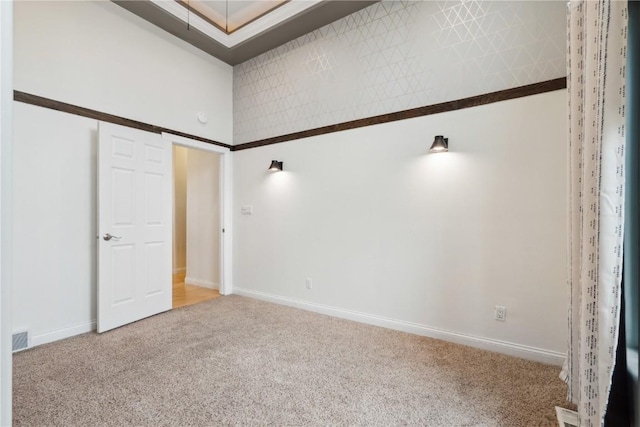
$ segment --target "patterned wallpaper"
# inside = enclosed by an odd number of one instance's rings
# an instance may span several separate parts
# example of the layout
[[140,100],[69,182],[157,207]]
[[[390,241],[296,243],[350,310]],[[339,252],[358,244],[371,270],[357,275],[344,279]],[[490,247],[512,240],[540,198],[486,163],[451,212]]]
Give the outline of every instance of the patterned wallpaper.
[[233,91],[234,143],[236,144],[401,110],[463,98],[565,76],[566,5],[564,1],[394,1],[380,2],[234,67]]

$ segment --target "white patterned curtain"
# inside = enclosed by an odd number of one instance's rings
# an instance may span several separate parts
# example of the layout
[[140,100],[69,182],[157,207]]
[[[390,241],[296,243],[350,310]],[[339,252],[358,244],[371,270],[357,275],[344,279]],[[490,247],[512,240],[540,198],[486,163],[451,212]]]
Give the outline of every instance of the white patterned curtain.
[[568,35],[569,149],[569,197],[569,283],[570,291],[568,355],[561,375],[568,385],[568,399],[578,405],[580,426],[594,427],[603,425],[610,388],[618,336],[624,217],[625,81],[627,21],[627,1],[595,0],[575,0],[568,3]]

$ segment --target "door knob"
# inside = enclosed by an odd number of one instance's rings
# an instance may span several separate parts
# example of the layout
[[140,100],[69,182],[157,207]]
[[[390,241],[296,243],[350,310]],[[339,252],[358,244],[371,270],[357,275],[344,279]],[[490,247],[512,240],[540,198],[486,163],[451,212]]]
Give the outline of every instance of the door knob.
[[121,236],[114,236],[109,233],[106,233],[103,237],[103,238],[105,241],[109,241],[113,239],[114,240],[120,240],[121,238]]

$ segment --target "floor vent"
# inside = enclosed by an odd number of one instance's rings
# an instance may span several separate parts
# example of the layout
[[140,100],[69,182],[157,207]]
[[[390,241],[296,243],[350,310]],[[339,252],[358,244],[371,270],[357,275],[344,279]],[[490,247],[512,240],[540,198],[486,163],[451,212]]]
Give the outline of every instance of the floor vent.
[[13,352],[19,351],[28,348],[28,332],[21,332],[13,334],[12,339],[12,348]]

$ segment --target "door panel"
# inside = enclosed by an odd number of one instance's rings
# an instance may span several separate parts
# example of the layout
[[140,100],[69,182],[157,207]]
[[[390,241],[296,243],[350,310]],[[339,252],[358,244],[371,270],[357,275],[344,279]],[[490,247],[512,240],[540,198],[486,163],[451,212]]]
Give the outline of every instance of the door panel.
[[[171,172],[172,158],[171,145],[159,135],[106,123],[99,123],[98,200],[99,231],[98,242],[98,333],[171,309],[172,226],[171,221]],[[107,233],[114,237],[106,240]]]
[[135,183],[135,171],[122,169],[113,168],[111,172],[113,182],[112,187],[120,190],[116,193],[112,193],[113,219],[113,225],[120,226],[133,226],[134,222],[134,202],[133,195]]
[[135,249],[133,245],[112,245],[110,249],[111,251],[113,290],[111,303],[114,305],[128,303],[134,301],[135,265]]

